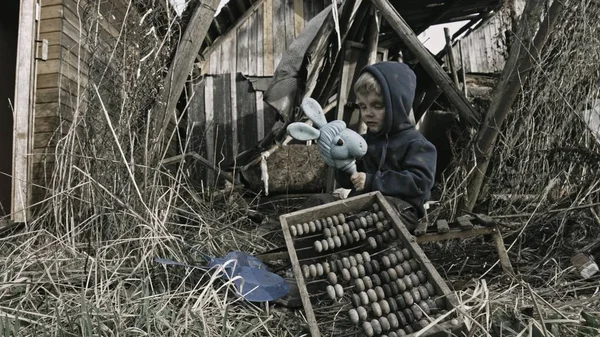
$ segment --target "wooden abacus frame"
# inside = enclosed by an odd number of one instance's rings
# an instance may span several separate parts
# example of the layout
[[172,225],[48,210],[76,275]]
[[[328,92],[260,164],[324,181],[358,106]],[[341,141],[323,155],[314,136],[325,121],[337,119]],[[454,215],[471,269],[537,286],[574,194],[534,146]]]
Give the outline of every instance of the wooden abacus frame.
[[[455,294],[451,291],[417,243],[415,237],[410,234],[394,210],[379,191],[366,194],[286,214],[279,216],[294,273],[312,337],[322,337],[319,329],[307,286],[296,251],[292,235],[290,231],[290,225],[302,223],[339,214],[356,213],[370,208],[374,203],[378,203],[381,209],[391,221],[399,234],[397,240],[400,240],[411,253],[413,257],[420,263],[428,278],[438,293],[443,295],[449,310],[458,306],[458,300]],[[432,336],[461,328],[465,324],[459,319],[459,325],[448,322],[444,322],[432,327],[420,336]]]

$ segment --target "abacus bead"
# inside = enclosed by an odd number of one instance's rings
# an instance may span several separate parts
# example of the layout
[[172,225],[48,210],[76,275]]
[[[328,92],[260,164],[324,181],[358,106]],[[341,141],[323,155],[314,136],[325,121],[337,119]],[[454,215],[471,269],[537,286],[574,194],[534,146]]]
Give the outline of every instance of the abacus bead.
[[389,319],[388,321],[387,317],[381,317],[380,319],[379,317],[379,322],[382,329],[382,331],[386,332],[390,330],[391,326],[390,325]]
[[305,222],[305,223],[302,224],[304,232],[305,233],[307,234],[310,233],[310,228],[309,224]]
[[342,279],[343,277],[344,281],[349,282],[351,280],[351,276],[349,271],[347,271],[349,270],[344,268],[341,273],[342,275]]
[[368,226],[367,219],[363,216],[364,217],[360,217],[360,223],[362,228],[366,228]]
[[341,213],[339,214],[338,215],[338,219],[340,223],[344,223],[346,222],[345,217],[345,215]]
[[376,211],[380,220],[383,219],[385,219],[385,215],[383,211]]
[[367,337],[372,337],[375,335],[373,329],[373,328],[369,322],[364,322],[362,326],[364,332]]
[[326,228],[323,230],[323,234],[325,238],[328,238],[332,236],[332,233],[330,228]]
[[360,219],[359,218],[355,218],[357,219],[354,219],[353,223],[354,223],[356,228],[362,228],[362,223]]
[[350,228],[348,224],[346,223],[345,222],[342,226],[342,228],[345,234],[346,233],[350,233]]
[[408,261],[404,261],[401,265],[404,270],[406,274],[410,274],[412,270],[410,265]]
[[342,298],[344,294],[344,292],[343,288],[340,284],[336,284],[334,287],[336,295],[338,298]]
[[383,242],[388,243],[392,241],[392,239],[388,232],[382,232],[384,233],[380,234],[382,238]]
[[336,226],[340,224],[339,220],[337,216],[332,216],[332,220],[334,225],[336,225]]
[[367,252],[363,252],[363,254],[362,252],[363,258],[365,262],[365,263],[369,263],[371,260],[370,254]]
[[412,272],[415,273],[420,269],[420,267],[419,263],[415,259],[411,259],[409,262]]
[[428,292],[430,297],[432,297],[436,294],[435,289],[431,283],[427,282],[424,285]]
[[419,279],[421,284],[423,284],[427,282],[427,278],[425,273],[421,270],[420,270],[416,272],[416,274]]
[[366,276],[364,276],[363,279],[362,279],[365,285],[366,289],[372,289],[373,287],[372,279],[370,277]]
[[429,307],[425,301],[422,301],[418,303],[418,306],[422,309],[425,314],[429,315],[431,312],[430,308]]
[[391,332],[389,332],[388,337],[398,337],[397,333],[393,331]]
[[295,226],[290,226],[290,228],[289,226],[290,232],[292,236],[292,237],[296,237],[298,234],[297,230]]
[[396,231],[396,229],[392,228],[390,230],[389,228],[388,234],[392,240],[393,240],[397,239],[398,235]]
[[422,319],[418,322],[419,328],[419,330],[423,329],[429,325],[429,323],[426,319]]
[[373,330],[375,334],[376,335],[380,335],[382,332],[382,328],[378,320],[374,319],[371,322],[372,328],[373,326]]
[[367,238],[365,230],[362,228],[358,229],[357,231],[359,235],[359,240],[356,241],[362,240],[365,240]]
[[389,268],[387,271],[388,275],[390,276],[390,280],[393,281],[394,281],[398,278],[398,274],[396,272],[394,268]]
[[389,304],[386,300],[381,300],[379,303],[380,306],[382,311],[382,314],[385,315],[389,314],[391,312]]
[[391,262],[388,256],[383,256],[381,259],[381,261],[385,268],[390,268],[391,266]]
[[339,234],[336,227],[330,227],[331,237],[337,236]]
[[379,273],[380,271],[380,266],[377,260],[373,260],[372,259],[371,264],[373,267],[375,273]]
[[342,261],[344,268],[349,269],[351,266],[349,259],[347,257],[343,257],[345,258],[342,258]]
[[402,253],[405,259],[405,260],[409,260],[411,258],[411,254],[409,250],[407,248],[403,248],[405,249],[402,249]]
[[321,241],[321,244],[323,248],[323,251],[327,251],[329,250],[329,246],[328,241],[324,239],[324,240]]
[[373,274],[372,276],[371,274],[371,279],[373,283],[374,286],[380,286],[382,283],[378,275],[377,274]]
[[396,314],[397,318],[398,316],[399,325],[402,327],[406,326],[408,323],[406,317],[402,311],[397,311]]
[[316,230],[320,232],[321,230],[322,232],[323,228],[321,221],[317,219],[316,221],[315,219],[316,229]]
[[409,307],[413,305],[414,303],[414,299],[410,293],[411,292],[404,292],[402,295],[406,304],[407,307]]
[[407,334],[411,334],[415,332],[415,330],[409,325],[408,325],[404,327],[404,329]]
[[362,305],[368,305],[370,302],[370,300],[367,293],[365,292],[360,292],[359,295],[361,302]]
[[386,297],[389,297],[393,295],[392,292],[391,288],[389,284],[384,284],[382,287]]
[[385,294],[381,286],[376,286],[374,290],[376,294],[378,300],[381,300],[385,298]]
[[421,284],[418,288],[418,290],[421,296],[422,300],[425,300],[429,299],[429,293],[426,288],[422,285]]
[[350,265],[353,266],[357,266],[358,264],[358,263],[355,257],[353,256],[349,256],[348,258],[350,262]]
[[408,324],[410,324],[414,322],[414,315],[411,309],[410,308],[406,308],[403,312],[406,318]]
[[378,203],[374,203],[373,205],[373,209],[376,213],[377,212],[380,210],[380,207]]
[[417,304],[413,304],[411,307],[411,311],[413,312],[415,320],[419,320],[423,317],[423,313],[419,306]]
[[397,311],[398,309],[397,301],[396,301],[394,297],[389,297],[387,300],[390,307],[390,311],[393,313]]
[[331,270],[329,262],[324,262],[323,264],[324,274],[328,274]]
[[359,317],[357,312],[356,309],[350,309],[349,312],[350,319],[353,324],[357,325],[359,322]]
[[[347,240],[345,240],[348,244],[352,244],[354,241],[353,235],[349,232],[344,234],[344,238]],[[344,245],[346,245],[345,243]]]
[[391,289],[392,293],[393,297],[394,296],[400,293],[398,286],[396,282],[391,282],[389,285]]
[[384,232],[385,228],[382,222],[377,222],[375,226],[376,226],[377,231],[380,233]]
[[334,238],[333,236],[333,241],[335,245],[336,248],[340,248],[342,245],[342,244],[341,240],[339,236],[335,236]]
[[336,295],[334,287],[330,285],[329,284],[326,288],[327,293],[329,298],[331,299],[335,299],[336,297]]
[[333,224],[333,219],[331,217],[327,217],[326,220],[328,226],[331,227],[335,224]]
[[394,269],[395,270],[398,277],[399,278],[401,278],[405,276],[405,272],[401,265],[399,264],[395,266]]
[[446,308],[446,304],[443,298],[440,297],[440,298],[435,299],[435,301],[436,305],[439,310],[444,310]]
[[392,329],[396,329],[399,327],[399,323],[397,317],[394,313],[395,311],[386,316],[390,324],[390,328]]
[[365,268],[362,264],[360,264],[357,266],[358,274],[359,272],[359,277],[364,277],[366,275]]
[[348,223],[349,227],[351,231],[355,231],[357,228],[354,222],[352,221]]
[[360,298],[358,294],[354,293],[351,297],[351,302],[354,307],[359,307],[361,303]]
[[337,274],[333,272],[329,272],[331,273],[328,273],[328,280],[331,285],[334,285],[338,283],[337,276]]
[[363,266],[365,269],[366,274],[369,275],[373,274],[373,269],[371,264],[369,263],[364,264]]
[[359,275],[357,267],[353,266],[349,269],[351,277],[357,279],[355,278],[359,278]]
[[341,236],[341,240],[342,246],[346,246],[350,243],[352,243],[352,238],[349,234],[345,234]]
[[371,216],[373,218],[374,222],[378,222],[380,220],[377,214],[378,213],[372,213]]
[[362,321],[366,321],[368,314],[367,310],[363,307],[359,307],[356,309],[359,316],[359,319]]
[[362,279],[355,279],[354,282],[356,290],[360,292],[366,290],[364,282]]
[[310,276],[310,270],[308,265],[302,265],[302,271],[305,278],[309,278]]
[[382,315],[382,311],[379,303],[377,302],[373,302],[372,304],[371,302],[371,307],[373,314],[375,317],[379,317]]
[[409,275],[405,275],[403,279],[403,280],[406,285],[407,289],[412,289],[413,287],[412,280]]
[[335,247],[335,242],[332,237],[329,237],[327,240],[330,250],[333,250]]
[[372,249],[376,249],[378,247],[376,239],[373,237],[369,237],[368,240],[369,245]]
[[373,219],[371,215],[367,215],[366,217],[367,225],[368,226],[370,227],[374,225],[374,223]]
[[377,300],[377,296],[374,290],[372,289],[368,289],[366,292],[367,295],[370,302],[376,302]]
[[378,233],[375,237],[377,244],[378,245],[380,246],[383,245],[384,241],[383,237],[379,234]]
[[311,233],[315,233],[317,230],[317,229],[316,225],[314,221],[310,221],[309,224],[310,229]]
[[298,236],[302,236],[304,233],[304,232],[303,228],[301,224],[299,224],[296,226],[297,230]]
[[399,289],[399,292],[403,292],[406,291],[407,287],[403,279],[399,278],[395,281],[395,282]]
[[409,275],[411,276],[410,277],[414,287],[418,287],[420,285],[420,281],[417,275],[413,273]]
[[314,248],[317,253],[321,253],[323,250],[323,246],[321,242],[319,241],[315,241],[314,244]]
[[435,301],[430,298],[424,302],[426,303],[426,304],[429,309],[431,314],[435,314],[438,310],[437,306],[435,302]]
[[380,274],[381,280],[382,278],[383,283],[388,283],[392,280],[391,279],[388,273],[386,272],[388,271],[382,271]]
[[406,307],[406,303],[404,299],[403,295],[397,295],[395,299],[399,309],[402,310]]
[[356,260],[359,265],[360,265],[364,264],[364,260],[362,254],[356,254],[355,257]]
[[404,256],[401,251],[395,251],[394,253],[396,256],[398,260],[398,263],[402,263],[405,259]]
[[336,227],[338,234],[339,235],[343,235],[345,233],[344,229],[342,225],[337,225]]
[[388,255],[389,261],[390,259],[391,266],[394,266],[398,264],[398,260],[395,254],[392,253]]
[[314,278],[317,276],[317,270],[315,265],[313,264],[312,263],[309,267],[310,276]]

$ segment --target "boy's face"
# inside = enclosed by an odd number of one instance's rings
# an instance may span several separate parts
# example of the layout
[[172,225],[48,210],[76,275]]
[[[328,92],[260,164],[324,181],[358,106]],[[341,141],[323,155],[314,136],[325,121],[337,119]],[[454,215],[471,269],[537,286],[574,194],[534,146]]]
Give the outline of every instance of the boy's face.
[[360,109],[363,122],[367,125],[368,131],[372,133],[376,133],[382,130],[385,118],[385,105],[381,96],[374,92],[371,92],[367,95],[357,94],[357,103]]

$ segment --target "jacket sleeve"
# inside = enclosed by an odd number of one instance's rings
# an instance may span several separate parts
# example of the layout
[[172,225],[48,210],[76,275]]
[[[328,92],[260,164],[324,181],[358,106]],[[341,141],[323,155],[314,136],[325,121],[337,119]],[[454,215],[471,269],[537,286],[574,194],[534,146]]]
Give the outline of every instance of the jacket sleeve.
[[[437,155],[435,147],[427,141],[421,140],[411,144],[404,158],[398,158],[395,166],[398,170],[388,170],[367,175],[366,191],[379,191],[385,195],[394,196],[404,199],[408,199],[428,197],[431,189],[434,183]],[[387,156],[393,156],[393,153],[388,152]]]

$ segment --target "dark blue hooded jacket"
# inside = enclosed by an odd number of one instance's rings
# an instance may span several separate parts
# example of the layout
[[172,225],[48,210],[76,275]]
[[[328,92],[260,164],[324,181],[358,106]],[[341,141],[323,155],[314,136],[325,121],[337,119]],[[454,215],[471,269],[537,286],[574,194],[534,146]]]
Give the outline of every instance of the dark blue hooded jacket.
[[366,178],[365,189],[359,192],[355,191],[350,180],[350,175],[340,170],[336,171],[336,179],[342,187],[352,189],[350,196],[379,190],[383,195],[395,197],[404,200],[414,207],[419,218],[425,215],[423,205],[429,198],[434,181],[437,155],[435,147],[420,134],[410,122],[409,117],[415,95],[416,81],[416,75],[406,64],[395,62],[381,62],[364,68],[361,72],[369,72],[375,77],[381,86],[383,99],[386,110],[385,123],[383,129],[376,134],[367,133],[364,137],[368,145],[367,155],[357,161],[358,172],[366,172]]

